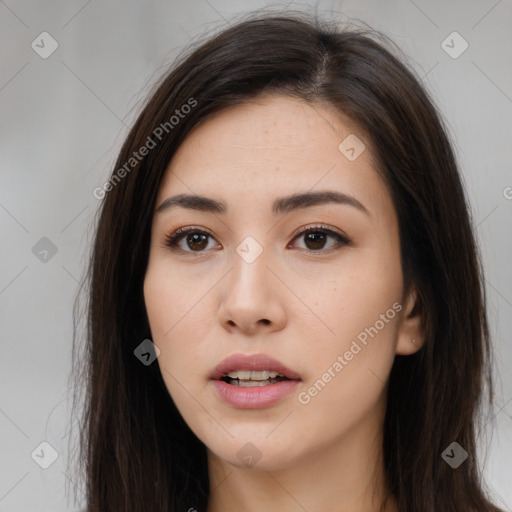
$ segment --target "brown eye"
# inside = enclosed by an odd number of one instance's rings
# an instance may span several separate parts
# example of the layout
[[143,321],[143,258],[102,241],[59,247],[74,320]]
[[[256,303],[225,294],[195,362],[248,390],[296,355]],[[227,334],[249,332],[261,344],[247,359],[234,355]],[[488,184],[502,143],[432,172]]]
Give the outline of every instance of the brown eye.
[[319,226],[317,227],[307,227],[301,230],[294,240],[301,238],[303,237],[306,248],[311,252],[317,252],[323,250],[329,238],[333,239],[337,242],[332,244],[330,248],[338,247],[350,244],[350,240],[341,234],[329,229]]
[[310,232],[305,235],[305,242],[307,247],[314,250],[318,250],[323,248],[329,235],[319,232]]
[[[208,245],[208,240],[211,236],[210,233],[193,228],[182,228],[166,238],[165,244],[173,250],[180,249],[186,252],[204,252]],[[179,246],[179,244],[184,238],[187,249]]]
[[208,245],[207,241],[208,235],[200,233],[196,234],[189,234],[185,236],[187,246],[192,249],[196,249],[200,250],[204,249]]

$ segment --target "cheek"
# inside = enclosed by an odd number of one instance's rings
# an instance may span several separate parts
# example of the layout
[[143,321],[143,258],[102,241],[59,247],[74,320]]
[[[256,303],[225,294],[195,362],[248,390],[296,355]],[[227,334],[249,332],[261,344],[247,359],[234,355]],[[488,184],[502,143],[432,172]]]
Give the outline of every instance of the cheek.
[[[175,291],[179,289],[173,279],[160,272],[155,265],[148,270],[144,283],[144,298],[153,342],[161,352],[158,359],[162,375],[167,384],[173,385],[173,379],[169,377],[176,373],[174,366],[176,360],[184,355],[178,352],[180,345],[172,342],[180,328],[183,321],[186,316],[185,304],[187,303],[186,294],[179,294]],[[181,347],[186,348],[189,344],[182,343]]]
[[401,299],[403,283],[399,254],[381,254],[370,250],[353,252],[342,260],[341,264],[328,273],[322,272],[309,281],[295,281],[301,283],[300,294],[305,297],[309,297],[308,302],[313,306],[313,310],[329,329],[324,332],[331,338],[346,340],[356,335],[364,328],[374,324],[393,304]]
[[399,255],[394,251],[385,254],[369,250],[360,252],[344,259],[344,265],[338,269],[337,277],[328,283],[317,281],[319,293],[314,296],[314,311],[328,329],[321,328],[325,335],[316,337],[317,342],[308,351],[308,359],[314,363],[316,374],[310,376],[317,379],[337,361],[337,357],[346,355],[347,366],[335,375],[345,374],[343,378],[338,378],[338,382],[349,377],[358,383],[360,375],[369,376],[373,370],[384,382],[393,361],[401,310],[403,306],[400,302],[402,294],[402,275]]
[[144,283],[144,297],[146,309],[151,330],[154,340],[161,340],[167,331],[172,325],[174,310],[172,306],[176,301],[172,289],[168,285],[166,279],[157,279],[154,272],[149,272],[146,276]]
[[162,272],[155,266],[148,270],[144,283],[144,298],[153,342],[160,351],[158,362],[163,377],[170,392],[179,392],[179,382],[198,382],[199,377],[204,379],[204,375],[200,375],[201,366],[197,363],[201,361],[207,352],[204,345],[211,322],[212,314],[206,312],[207,301],[198,302],[203,294],[193,287],[180,283],[178,278]]
[[177,272],[170,272],[168,263],[156,261],[148,267],[144,282],[144,298],[149,321],[153,337],[159,342],[164,343],[173,338],[174,333],[187,318],[197,302],[197,290]]
[[395,348],[401,311],[404,307],[395,299],[400,298],[399,289],[392,290],[383,279],[379,284],[372,280],[364,281],[360,279],[340,284],[338,297],[341,307],[332,308],[330,319],[335,335],[324,336],[318,344],[305,351],[304,356],[310,362],[307,380],[298,400],[308,416],[329,419],[325,424],[325,436],[337,435],[337,432],[348,429],[368,415],[372,415],[382,404],[383,394],[395,356]]
[[[186,378],[190,378],[190,369],[195,367],[191,364],[195,356],[191,353],[192,343],[179,342],[183,322],[186,317],[184,305],[187,301],[183,293],[176,293],[177,287],[173,279],[163,276],[158,272],[156,267],[148,269],[144,283],[144,298],[153,342],[160,351],[157,361],[163,379],[168,392],[182,415],[189,415],[191,411],[187,411],[187,401],[180,384]],[[188,375],[183,371],[188,367]]]

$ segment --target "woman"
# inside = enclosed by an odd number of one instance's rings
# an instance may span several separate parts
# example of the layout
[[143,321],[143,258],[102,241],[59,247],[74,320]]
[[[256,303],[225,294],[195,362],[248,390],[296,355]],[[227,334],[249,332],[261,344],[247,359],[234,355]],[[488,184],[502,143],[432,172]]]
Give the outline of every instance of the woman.
[[486,496],[475,455],[480,400],[486,384],[493,400],[488,332],[480,263],[457,164],[440,115],[413,73],[385,45],[385,38],[370,30],[344,30],[299,15],[251,17],[223,31],[185,56],[153,92],[126,139],[110,179],[93,193],[103,200],[91,259],[87,349],[84,371],[88,390],[81,444],[89,511],[150,511],[313,510],[406,512],[499,511]]

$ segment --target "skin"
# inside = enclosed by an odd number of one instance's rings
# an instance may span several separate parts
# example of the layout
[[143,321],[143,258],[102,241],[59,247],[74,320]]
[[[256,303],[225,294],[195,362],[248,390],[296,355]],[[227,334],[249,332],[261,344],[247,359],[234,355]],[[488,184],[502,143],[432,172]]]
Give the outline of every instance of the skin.
[[[388,189],[374,168],[370,141],[355,125],[329,105],[268,94],[239,106],[224,110],[195,127],[180,147],[165,173],[155,205],[178,193],[198,193],[228,203],[228,214],[201,212],[178,207],[154,214],[150,254],[144,285],[144,295],[153,341],[160,350],[158,361],[167,389],[187,424],[207,448],[211,494],[207,512],[278,510],[295,511],[313,510],[353,512],[377,511],[385,493],[381,447],[388,377],[396,354],[409,355],[420,349],[423,339],[420,319],[412,312],[416,297],[414,287],[405,294],[400,258],[398,220]],[[298,389],[267,409],[237,409],[219,399],[209,381],[209,373],[222,360],[233,353],[267,353],[302,375]],[[373,325],[397,302],[402,308],[357,354],[306,404],[298,402],[298,392],[306,392],[349,347],[361,332]],[[323,204],[274,216],[270,208],[274,199],[288,194],[332,189],[353,196],[364,205],[369,215],[348,204]],[[336,238],[329,237],[315,245],[303,234],[296,238],[298,228],[322,224],[348,237],[353,243],[336,247]],[[213,233],[207,240],[182,238],[177,253],[165,245],[165,236],[186,225]],[[259,242],[264,251],[250,265],[236,252],[237,246],[249,235]],[[351,162],[337,147],[350,134],[355,134],[367,147],[358,158]],[[248,467],[236,454],[248,442],[255,444],[261,457],[254,466]],[[385,511],[397,510],[393,499]]]

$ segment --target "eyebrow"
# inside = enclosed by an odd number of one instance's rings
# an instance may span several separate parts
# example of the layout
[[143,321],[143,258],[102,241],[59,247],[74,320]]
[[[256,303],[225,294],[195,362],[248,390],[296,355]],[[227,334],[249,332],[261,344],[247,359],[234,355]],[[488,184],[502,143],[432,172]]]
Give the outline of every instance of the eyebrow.
[[[298,193],[275,199],[272,205],[272,212],[276,215],[313,206],[332,203],[352,206],[371,217],[370,213],[361,202],[354,197],[340,192],[327,190],[325,191]],[[155,215],[174,207],[180,207],[205,212],[223,214],[227,214],[228,208],[225,202],[203,196],[191,194],[182,194],[166,198],[155,211]]]

